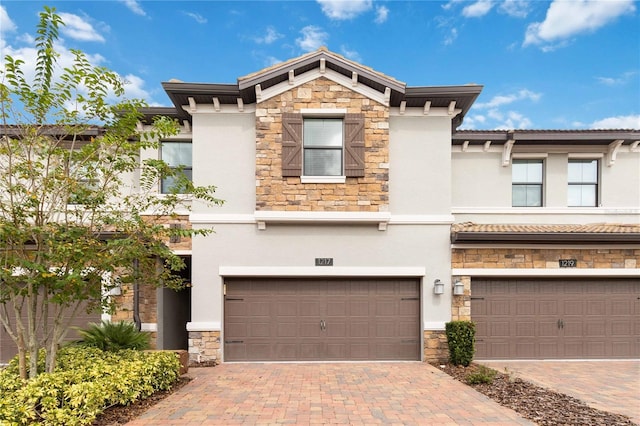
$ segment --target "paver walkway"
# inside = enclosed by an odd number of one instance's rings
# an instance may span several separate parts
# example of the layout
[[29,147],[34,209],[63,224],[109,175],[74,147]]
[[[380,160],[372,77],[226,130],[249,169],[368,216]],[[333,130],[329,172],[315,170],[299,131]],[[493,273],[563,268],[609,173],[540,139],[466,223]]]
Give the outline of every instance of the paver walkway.
[[502,372],[506,371],[513,372],[515,376],[533,383],[579,399],[588,405],[601,410],[628,416],[636,423],[640,424],[640,361],[636,360],[618,361],[485,361],[481,363]]
[[189,373],[194,380],[150,409],[129,425],[277,425],[283,424],[314,425],[326,424],[350,425],[533,425],[513,411],[498,404],[428,364],[416,362],[408,363],[225,364],[212,368],[192,368]]

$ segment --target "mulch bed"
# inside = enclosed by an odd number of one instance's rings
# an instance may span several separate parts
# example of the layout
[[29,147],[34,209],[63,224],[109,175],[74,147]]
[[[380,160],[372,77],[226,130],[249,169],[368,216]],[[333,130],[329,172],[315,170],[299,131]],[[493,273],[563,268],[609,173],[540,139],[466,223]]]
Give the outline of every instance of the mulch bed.
[[501,405],[512,409],[524,417],[540,425],[546,426],[557,425],[597,426],[604,425],[636,425],[628,417],[599,410],[588,406],[578,399],[541,387],[504,373],[498,372],[490,384],[478,384],[470,385],[466,383],[467,375],[477,371],[479,365],[473,364],[467,367],[448,365],[433,365],[458,380],[472,387],[479,392],[487,396]]

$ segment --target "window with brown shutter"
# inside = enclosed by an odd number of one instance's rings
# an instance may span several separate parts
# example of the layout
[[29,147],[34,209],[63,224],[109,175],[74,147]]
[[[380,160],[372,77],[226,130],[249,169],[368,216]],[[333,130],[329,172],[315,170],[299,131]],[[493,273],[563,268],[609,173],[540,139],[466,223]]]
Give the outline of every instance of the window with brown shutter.
[[364,176],[364,114],[347,114],[340,118],[330,117],[305,117],[301,114],[289,113],[283,113],[282,153],[282,171],[283,177],[294,176],[328,177],[335,176],[358,177]]

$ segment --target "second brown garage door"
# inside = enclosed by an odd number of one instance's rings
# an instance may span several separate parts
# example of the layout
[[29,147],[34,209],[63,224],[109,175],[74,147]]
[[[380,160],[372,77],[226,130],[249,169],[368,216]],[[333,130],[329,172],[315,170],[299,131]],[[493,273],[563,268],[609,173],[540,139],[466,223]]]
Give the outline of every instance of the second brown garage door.
[[471,316],[477,327],[476,342],[476,359],[572,359],[605,358],[640,358],[640,279],[601,279],[517,279],[472,279]]
[[225,279],[224,360],[229,361],[392,360],[420,360],[420,314],[419,283],[416,279]]

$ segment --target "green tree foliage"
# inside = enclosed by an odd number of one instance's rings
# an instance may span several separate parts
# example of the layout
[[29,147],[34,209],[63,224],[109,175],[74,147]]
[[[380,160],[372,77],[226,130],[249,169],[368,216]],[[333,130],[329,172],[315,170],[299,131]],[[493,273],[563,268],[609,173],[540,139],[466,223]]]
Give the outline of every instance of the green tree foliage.
[[[191,198],[209,205],[222,203],[214,195],[215,187],[196,187],[183,174],[159,160],[140,160],[141,150],[158,149],[158,141],[177,132],[178,124],[166,117],[155,117],[153,125],[140,130],[142,100],[124,99],[124,84],[115,72],[91,64],[84,52],[73,50],[73,64],[63,69],[58,62],[60,55],[55,49],[59,27],[64,24],[53,8],[44,8],[37,29],[35,75],[28,79],[24,61],[6,55],[0,74],[0,289],[0,323],[18,345],[21,377],[36,377],[39,349],[46,349],[46,371],[53,371],[57,350],[75,314],[86,305],[91,309],[107,309],[110,301],[106,295],[109,290],[124,283],[137,281],[172,286],[181,286],[180,279],[170,273],[185,266],[165,245],[172,235],[182,236],[205,235],[212,231],[166,228],[158,219],[174,215],[177,208],[188,208],[181,193],[190,193]],[[172,175],[177,183],[175,193],[157,196],[160,179]]]
[[128,349],[143,350],[149,348],[149,334],[139,331],[136,327],[134,323],[123,321],[118,322],[102,321],[102,324],[90,324],[87,328],[79,330],[81,338],[78,344],[86,346],[91,346],[96,347],[104,351],[117,351],[123,349]]

